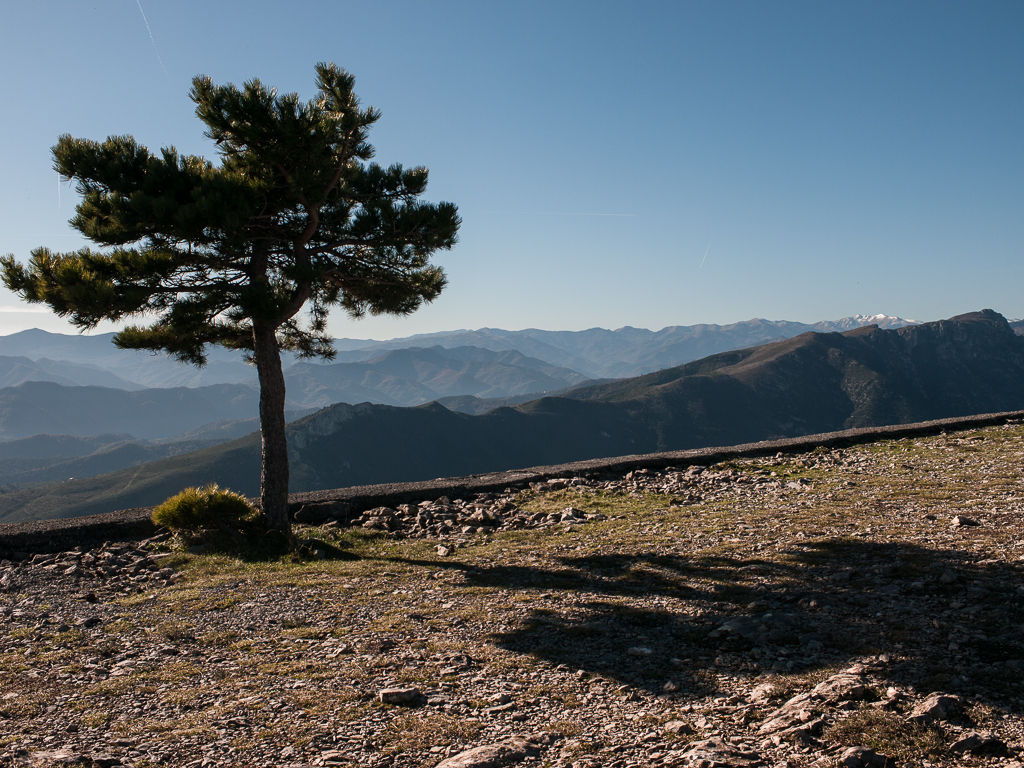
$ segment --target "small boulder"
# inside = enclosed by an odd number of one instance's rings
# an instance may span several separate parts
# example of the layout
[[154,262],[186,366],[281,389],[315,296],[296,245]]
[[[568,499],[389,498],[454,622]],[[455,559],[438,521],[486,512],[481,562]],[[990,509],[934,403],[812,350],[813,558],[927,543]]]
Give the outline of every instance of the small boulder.
[[415,702],[421,698],[422,694],[416,687],[408,687],[406,688],[396,688],[384,689],[378,692],[377,697],[380,702],[388,704],[401,705],[407,705]]
[[694,732],[693,728],[689,724],[684,721],[674,720],[664,724],[664,731],[669,734],[674,735],[681,735],[690,734]]
[[843,752],[840,758],[840,764],[846,768],[891,768],[894,764],[892,760],[886,756],[875,752],[875,751],[865,746],[857,746],[849,748]]
[[513,736],[503,742],[485,745],[470,749],[443,760],[434,768],[499,768],[523,761],[527,756],[536,755],[555,740],[553,734],[541,732],[525,736]]
[[439,763],[435,768],[498,768],[522,761],[525,757],[526,753],[506,744],[491,744],[478,747],[462,752]]
[[948,748],[954,753],[969,753],[977,755],[983,754],[1004,756],[1009,754],[1006,744],[993,733],[981,733],[973,731],[964,734]]
[[722,766],[722,768],[759,768],[766,765],[757,753],[743,750],[734,745],[715,737],[690,743],[680,757],[685,761],[681,765],[690,766]]
[[771,682],[764,682],[755,687],[747,696],[747,700],[752,704],[764,705],[768,703],[779,694],[778,685]]
[[496,519],[486,510],[478,509],[468,517],[468,522],[474,525],[484,527],[491,527],[496,525]]
[[868,690],[861,675],[846,673],[839,673],[828,678],[817,685],[812,689],[811,693],[830,702],[838,702],[863,699],[867,694]]
[[765,735],[777,732],[804,723],[812,721],[820,710],[822,701],[820,697],[816,696],[810,692],[804,692],[793,697],[769,715],[759,727],[758,732]]
[[938,693],[933,693],[913,708],[912,713],[907,717],[911,721],[924,724],[936,721],[946,721],[959,715],[962,710],[962,704],[959,697]]
[[788,728],[780,732],[779,736],[785,740],[797,742],[805,745],[813,743],[821,734],[824,728],[825,722],[823,718],[816,718]]

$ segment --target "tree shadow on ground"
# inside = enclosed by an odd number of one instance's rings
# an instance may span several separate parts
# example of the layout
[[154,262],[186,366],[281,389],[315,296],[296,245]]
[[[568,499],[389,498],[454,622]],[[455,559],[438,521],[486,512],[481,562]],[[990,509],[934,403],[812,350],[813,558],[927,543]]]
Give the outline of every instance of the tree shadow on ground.
[[1000,561],[978,561],[972,554],[905,543],[873,543],[846,539],[812,542],[794,547],[777,559],[618,553],[558,558],[556,567],[492,566],[465,568],[467,585],[537,593],[528,616],[512,630],[491,635],[494,643],[501,648],[645,689],[651,693],[704,694],[715,691],[720,674],[746,678],[772,671],[787,674],[833,669],[865,657],[887,654],[892,658],[882,672],[891,682],[1006,702],[1022,696],[1024,673],[1024,595],[1017,591],[1024,568]]

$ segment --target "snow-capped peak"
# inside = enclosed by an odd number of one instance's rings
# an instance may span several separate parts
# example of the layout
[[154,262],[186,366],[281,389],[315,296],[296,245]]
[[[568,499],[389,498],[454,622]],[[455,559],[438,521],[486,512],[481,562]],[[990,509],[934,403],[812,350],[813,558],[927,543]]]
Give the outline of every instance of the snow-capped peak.
[[919,324],[919,321],[881,314],[868,315],[859,314],[834,321],[822,321],[814,325],[816,329],[827,332],[834,331],[845,331],[870,325],[876,325],[884,329],[892,329]]

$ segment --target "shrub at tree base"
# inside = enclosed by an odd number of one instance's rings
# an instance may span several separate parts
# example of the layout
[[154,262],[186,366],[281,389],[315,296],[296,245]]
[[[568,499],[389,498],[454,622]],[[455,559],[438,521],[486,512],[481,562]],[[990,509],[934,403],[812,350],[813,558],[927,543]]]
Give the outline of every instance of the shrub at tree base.
[[197,532],[202,529],[215,529],[236,528],[254,522],[259,516],[259,511],[243,496],[235,492],[220,489],[214,482],[202,488],[189,487],[165,501],[152,512],[152,519],[155,524],[177,531]]
[[195,552],[221,552],[251,560],[274,559],[291,550],[293,542],[288,534],[277,529],[268,527],[258,508],[239,493],[219,488],[214,482],[202,488],[191,487],[168,499],[152,512],[151,518],[155,524],[169,528],[175,533],[171,548],[188,548]]

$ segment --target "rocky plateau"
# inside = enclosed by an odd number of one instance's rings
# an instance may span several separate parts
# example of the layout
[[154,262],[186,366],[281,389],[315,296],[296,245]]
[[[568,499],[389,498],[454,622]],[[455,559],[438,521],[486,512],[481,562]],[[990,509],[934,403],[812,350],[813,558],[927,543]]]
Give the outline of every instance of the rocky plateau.
[[91,542],[58,552],[9,552],[0,564],[0,765],[19,766],[411,766],[487,768],[500,766],[750,768],[989,766],[1020,767],[1024,742],[1024,479],[1024,426],[1019,421],[960,432],[625,473],[597,472],[472,495],[365,509],[329,501],[297,507],[296,520],[308,556],[291,561],[252,562],[216,555],[164,533],[142,540]]

